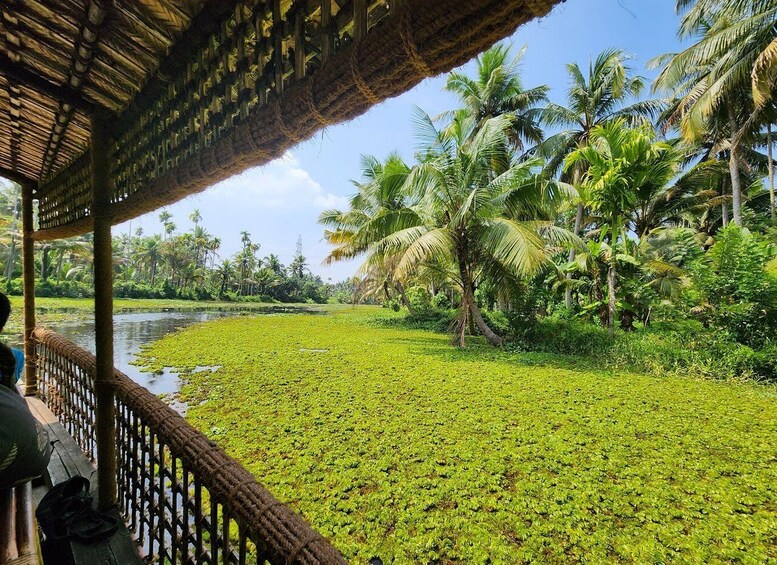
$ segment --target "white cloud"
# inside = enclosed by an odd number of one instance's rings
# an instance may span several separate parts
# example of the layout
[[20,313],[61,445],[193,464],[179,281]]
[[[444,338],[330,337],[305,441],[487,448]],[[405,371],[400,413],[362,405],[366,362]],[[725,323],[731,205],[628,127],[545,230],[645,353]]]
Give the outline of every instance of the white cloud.
[[221,182],[208,190],[208,195],[230,199],[236,197],[247,200],[255,200],[263,207],[275,209],[309,207],[320,209],[347,207],[347,198],[328,192],[304,169],[300,165],[299,161],[290,153],[286,153],[280,158],[264,166],[250,169],[241,174]]

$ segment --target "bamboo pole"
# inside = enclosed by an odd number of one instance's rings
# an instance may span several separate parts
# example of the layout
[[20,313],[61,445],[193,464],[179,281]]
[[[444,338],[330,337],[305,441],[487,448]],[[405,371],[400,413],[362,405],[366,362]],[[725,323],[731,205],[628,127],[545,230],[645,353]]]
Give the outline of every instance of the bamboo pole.
[[305,15],[303,9],[299,9],[295,15],[295,69],[295,76],[296,80],[300,80],[305,77],[306,71],[305,35],[304,27],[305,23]]
[[321,20],[320,24],[321,34],[321,47],[322,63],[326,63],[329,59],[331,55],[332,38],[331,27],[331,0],[321,0]]
[[284,24],[282,19],[281,4],[280,0],[273,0],[272,11],[272,23],[271,34],[273,42],[273,55],[275,63],[275,89],[278,95],[283,93],[284,86],[283,83],[283,70],[284,64],[283,57],[283,30]]
[[91,116],[91,176],[93,196],[92,213],[94,220],[95,324],[95,346],[96,360],[95,383],[95,419],[98,477],[98,507],[105,510],[116,504],[116,469],[115,430],[113,336],[113,274],[110,205],[111,186],[110,171],[111,152],[110,123],[105,114]]
[[32,334],[36,324],[35,317],[35,276],[33,228],[33,215],[32,194],[34,183],[25,181],[22,185],[22,229],[23,233],[22,240],[24,321],[24,353],[25,357],[24,378],[25,383],[24,392],[26,396],[37,396],[36,357]]
[[368,11],[367,0],[354,0],[353,4],[354,14],[354,40],[357,41],[362,39],[367,34],[368,28]]

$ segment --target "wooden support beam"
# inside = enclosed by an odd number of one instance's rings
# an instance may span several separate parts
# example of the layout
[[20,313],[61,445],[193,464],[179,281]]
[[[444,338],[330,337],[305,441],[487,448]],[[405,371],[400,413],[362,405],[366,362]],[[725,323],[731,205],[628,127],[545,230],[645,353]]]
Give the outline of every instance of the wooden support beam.
[[357,41],[361,40],[367,33],[368,29],[368,11],[367,0],[353,0],[354,18],[354,40]]
[[37,183],[25,182],[22,186],[22,225],[23,293],[24,315],[24,353],[25,357],[24,378],[24,395],[29,396],[37,396],[36,354],[32,337],[32,333],[35,327],[35,274],[33,228],[33,191]]
[[112,183],[110,175],[113,144],[110,131],[111,124],[106,113],[91,116],[91,176],[93,196],[92,209],[94,228],[95,344],[96,367],[95,374],[95,418],[98,476],[98,507],[103,510],[114,506],[116,502],[116,453],[114,389],[113,324],[113,266],[111,232],[110,198]]
[[14,170],[9,169],[4,167],[0,167],[0,176],[24,186],[25,183],[36,183],[35,180],[20,173]]
[[283,90],[283,22],[281,10],[281,0],[273,0],[272,11],[272,20],[271,35],[273,42],[273,53],[275,68],[275,89],[278,94],[282,94]]
[[300,80],[304,78],[306,73],[305,34],[305,16],[304,12],[301,8],[295,15],[295,25],[294,30],[295,38],[295,79]]
[[73,91],[66,87],[56,85],[43,78],[21,65],[12,61],[7,56],[0,54],[0,74],[6,78],[14,81],[23,86],[61,103],[70,105],[76,110],[88,115],[95,109],[96,105],[86,100]]
[[331,0],[321,0],[321,18],[320,22],[321,44],[322,63],[326,63],[331,56],[332,48],[331,17]]

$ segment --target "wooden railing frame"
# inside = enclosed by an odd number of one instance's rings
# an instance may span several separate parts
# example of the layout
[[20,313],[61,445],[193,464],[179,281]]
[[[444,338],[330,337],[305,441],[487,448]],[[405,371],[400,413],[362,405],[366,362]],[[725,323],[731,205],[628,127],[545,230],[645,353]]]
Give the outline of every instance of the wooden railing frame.
[[[346,564],[341,554],[297,514],[276,499],[244,467],[192,426],[172,408],[118,370],[114,370],[110,384],[114,390],[116,433],[114,439],[120,509],[148,560],[161,563],[229,563],[312,564]],[[51,331],[38,326],[31,335],[36,350],[39,395],[74,436],[90,459],[94,460],[97,443],[97,431],[94,424],[95,398],[92,392],[96,378],[97,360],[93,355]]]

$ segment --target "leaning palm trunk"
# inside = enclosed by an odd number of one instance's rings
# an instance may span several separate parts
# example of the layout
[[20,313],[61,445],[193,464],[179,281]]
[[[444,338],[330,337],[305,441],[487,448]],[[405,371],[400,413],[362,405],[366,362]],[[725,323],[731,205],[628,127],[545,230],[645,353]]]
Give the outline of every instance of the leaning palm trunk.
[[484,320],[475,300],[472,282],[466,261],[467,254],[466,249],[462,247],[458,252],[458,260],[462,286],[462,299],[460,319],[460,326],[457,330],[458,346],[465,347],[464,337],[468,323],[473,321],[483,335],[492,346],[501,346],[504,340],[492,330]]
[[732,197],[733,219],[734,223],[741,227],[742,223],[741,204],[742,204],[741,187],[741,182],[737,156],[739,141],[739,134],[736,121],[735,111],[732,101],[728,103],[729,118],[729,123],[731,131],[731,136],[729,156],[729,168],[732,186]]
[[474,298],[471,294],[468,300],[470,312],[475,323],[479,330],[491,345],[495,346],[499,346],[503,345],[503,339],[492,330],[490,328],[485,321],[480,311]]
[[395,282],[395,287],[399,294],[403,305],[407,308],[410,315],[413,316],[416,314],[411,304],[406,295],[403,284],[400,282]]

